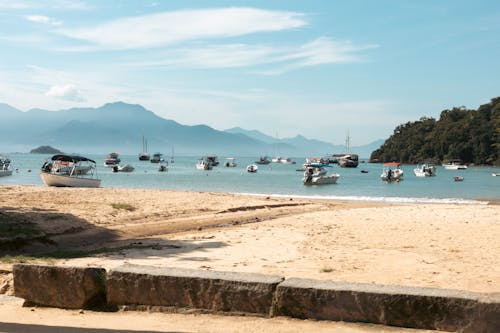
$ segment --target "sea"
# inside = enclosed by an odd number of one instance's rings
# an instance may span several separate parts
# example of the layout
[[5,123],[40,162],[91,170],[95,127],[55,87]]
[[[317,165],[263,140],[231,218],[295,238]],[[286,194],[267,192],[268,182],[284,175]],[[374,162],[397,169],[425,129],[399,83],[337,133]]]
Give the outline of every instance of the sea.
[[[101,186],[107,188],[122,188],[183,190],[203,192],[215,192],[298,198],[307,198],[375,202],[412,203],[452,203],[467,204],[495,202],[500,201],[500,176],[492,177],[492,173],[500,173],[500,167],[472,166],[465,170],[446,170],[438,165],[436,177],[416,177],[413,172],[415,165],[403,165],[404,180],[398,183],[389,183],[381,181],[382,164],[372,163],[360,163],[357,168],[341,168],[336,163],[327,168],[329,172],[341,175],[336,185],[304,186],[301,180],[303,172],[298,170],[305,161],[304,157],[290,157],[297,164],[284,164],[272,163],[268,165],[260,165],[257,173],[246,172],[246,166],[253,163],[258,157],[236,157],[237,167],[224,167],[225,156],[219,156],[220,165],[209,171],[196,170],[195,165],[200,156],[176,156],[173,164],[168,157],[168,172],[158,172],[158,164],[147,161],[139,161],[137,155],[120,155],[121,164],[132,164],[136,169],[130,173],[115,173],[103,164],[104,155],[84,155],[96,161],[98,177],[102,180]],[[0,177],[0,185],[44,185],[39,176],[41,165],[52,155],[13,153],[4,155],[11,159],[12,176]],[[458,182],[453,180],[455,176],[462,176],[465,180]]]

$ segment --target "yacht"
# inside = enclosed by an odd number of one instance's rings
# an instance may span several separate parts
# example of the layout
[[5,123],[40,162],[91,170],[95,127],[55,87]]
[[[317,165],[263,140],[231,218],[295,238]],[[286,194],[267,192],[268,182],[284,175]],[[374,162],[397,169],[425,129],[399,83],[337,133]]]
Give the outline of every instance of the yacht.
[[447,162],[442,164],[443,168],[447,170],[463,170],[467,169],[467,165],[463,164],[461,160],[455,159],[456,160],[451,160]]

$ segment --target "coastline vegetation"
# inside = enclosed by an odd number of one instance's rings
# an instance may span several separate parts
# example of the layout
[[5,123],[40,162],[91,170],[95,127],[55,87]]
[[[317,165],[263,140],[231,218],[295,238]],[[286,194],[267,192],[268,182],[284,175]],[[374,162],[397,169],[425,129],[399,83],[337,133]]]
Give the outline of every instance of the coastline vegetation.
[[423,116],[419,121],[409,122],[397,126],[392,136],[388,138],[380,148],[372,152],[369,161],[378,162],[384,162],[395,161],[412,164],[421,163],[427,161],[438,163],[448,160],[459,159],[468,164],[500,166],[500,97],[496,97],[486,104],[480,106],[477,110],[455,107],[450,110],[445,110],[441,112],[439,120]]

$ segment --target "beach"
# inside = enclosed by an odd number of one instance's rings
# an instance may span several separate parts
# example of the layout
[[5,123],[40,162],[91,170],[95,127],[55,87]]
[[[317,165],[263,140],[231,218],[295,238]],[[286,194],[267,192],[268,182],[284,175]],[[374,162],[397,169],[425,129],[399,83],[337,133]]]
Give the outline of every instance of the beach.
[[16,259],[62,265],[97,266],[109,269],[127,263],[146,265],[257,273],[325,280],[454,289],[478,292],[500,292],[500,243],[500,204],[398,204],[305,199],[267,196],[251,196],[202,192],[100,188],[96,189],[52,188],[37,186],[2,186],[0,211],[2,222],[17,222],[35,231],[4,252],[4,261],[1,265],[0,292],[12,293],[10,267]]

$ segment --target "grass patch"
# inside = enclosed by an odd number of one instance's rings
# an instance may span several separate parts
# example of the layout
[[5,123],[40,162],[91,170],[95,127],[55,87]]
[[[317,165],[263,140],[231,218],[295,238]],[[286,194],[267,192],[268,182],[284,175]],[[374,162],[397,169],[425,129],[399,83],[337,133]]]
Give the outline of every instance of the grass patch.
[[320,272],[323,273],[328,273],[333,272],[333,268],[327,267],[325,267],[321,269]]
[[115,209],[121,209],[129,211],[135,211],[136,209],[135,207],[129,204],[125,203],[112,203],[111,206]]

